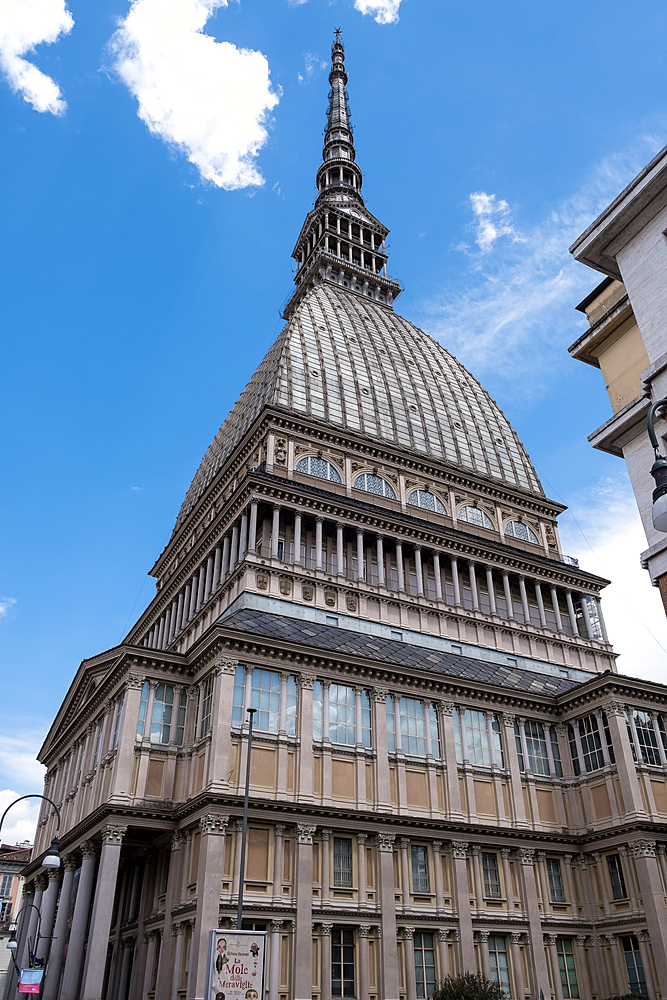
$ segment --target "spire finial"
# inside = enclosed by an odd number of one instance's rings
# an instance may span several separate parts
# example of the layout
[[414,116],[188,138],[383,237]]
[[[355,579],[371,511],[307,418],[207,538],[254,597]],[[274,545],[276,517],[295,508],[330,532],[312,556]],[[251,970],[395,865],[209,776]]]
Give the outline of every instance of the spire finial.
[[335,38],[336,42],[338,42],[342,44],[341,39],[341,28],[336,28],[335,31]]

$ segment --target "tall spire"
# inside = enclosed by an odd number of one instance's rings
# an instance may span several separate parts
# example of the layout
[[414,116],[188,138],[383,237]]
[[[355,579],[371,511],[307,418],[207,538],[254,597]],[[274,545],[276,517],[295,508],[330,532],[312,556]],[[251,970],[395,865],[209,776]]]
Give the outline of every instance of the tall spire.
[[401,291],[399,283],[387,274],[387,253],[386,240],[389,230],[367,210],[361,192],[363,176],[357,163],[346,88],[348,77],[345,66],[345,51],[340,35],[340,29],[336,29],[331,61],[329,104],[322,159],[316,178],[318,195],[313,209],[307,216],[292,255],[297,262],[296,288],[283,313],[287,319],[309,287],[323,281],[332,282],[389,306]]

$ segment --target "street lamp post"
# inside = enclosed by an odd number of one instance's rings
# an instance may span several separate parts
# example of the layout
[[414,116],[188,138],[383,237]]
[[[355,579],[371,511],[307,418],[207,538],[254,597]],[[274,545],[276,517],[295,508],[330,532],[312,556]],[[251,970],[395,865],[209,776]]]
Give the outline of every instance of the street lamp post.
[[55,803],[49,798],[41,794],[35,793],[26,795],[22,796],[13,801],[5,810],[0,818],[0,831],[5,817],[10,808],[11,808],[19,802],[29,798],[37,797],[46,801],[53,807],[57,817],[57,824],[56,835],[52,840],[49,848],[41,862],[43,867],[48,868],[60,868],[59,843],[58,835],[60,830],[61,819],[59,810]]
[[32,952],[30,948],[30,940],[28,939],[28,948],[29,964],[32,969],[33,965],[33,960],[36,956],[37,946],[41,937],[41,912],[39,908],[33,904],[25,903],[21,907],[17,915],[15,927],[10,938],[7,943],[7,947],[12,953],[12,957],[16,971],[20,976],[20,970],[16,962],[15,953],[18,950],[19,924],[20,917],[24,910],[33,909],[37,911],[37,923],[34,947]]
[[254,713],[258,710],[250,707],[246,710],[249,717],[246,771],[244,806],[242,836],[240,864],[239,889],[237,915],[237,930],[242,930],[244,884],[244,877],[246,846],[248,825],[248,815],[250,771],[252,740]]
[[651,405],[647,415],[647,429],[650,441],[654,450],[655,460],[650,472],[656,482],[656,487],[653,492],[652,522],[655,529],[661,532],[667,532],[667,459],[659,453],[659,447],[654,425],[655,416],[658,409],[667,406],[667,398],[662,398]]

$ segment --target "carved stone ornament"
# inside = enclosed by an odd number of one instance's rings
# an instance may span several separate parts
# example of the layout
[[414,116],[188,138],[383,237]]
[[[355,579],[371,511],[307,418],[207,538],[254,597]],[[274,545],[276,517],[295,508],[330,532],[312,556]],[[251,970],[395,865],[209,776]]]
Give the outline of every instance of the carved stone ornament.
[[602,708],[608,717],[625,717],[626,710],[623,702],[615,700],[611,700],[603,705]]
[[415,928],[412,926],[406,926],[402,928],[402,936],[404,940],[413,940]]
[[180,831],[176,831],[172,834],[171,843],[171,852],[180,850],[184,840],[182,833]]
[[557,935],[553,934],[547,934],[546,937],[547,944],[552,947],[556,946],[557,942]]
[[93,859],[97,856],[98,850],[97,845],[91,841],[83,841],[79,847],[81,854],[84,859]]
[[267,590],[269,581],[268,576],[257,573],[256,576],[256,585],[259,590]]
[[142,690],[145,678],[133,672],[129,672],[126,679],[126,684],[129,689],[135,689]]
[[229,821],[229,816],[215,813],[209,813],[201,817],[199,822],[202,835],[224,835]]
[[280,593],[285,596],[289,596],[291,593],[291,580],[284,578],[280,580]]
[[530,849],[519,848],[517,853],[521,864],[528,865],[532,865],[534,862],[535,851]]
[[395,835],[386,833],[377,833],[376,838],[378,851],[384,853],[391,853],[393,850],[395,839]]
[[437,840],[432,842],[431,846],[434,853],[439,853],[442,847],[442,842]]
[[455,706],[453,702],[448,700],[441,700],[436,703],[439,710],[443,715],[447,715],[452,716]]
[[61,862],[64,871],[68,871],[75,872],[79,865],[79,862],[75,855],[69,854],[64,857]]
[[302,585],[302,598],[307,601],[312,601],[314,596],[314,590],[313,586],[309,585]]
[[306,673],[298,674],[296,679],[298,686],[304,689],[308,690],[312,690],[315,680],[315,675],[310,674]]
[[297,838],[299,843],[312,845],[313,841],[313,836],[316,830],[316,824],[297,824],[296,831],[297,829]]
[[324,936],[329,937],[333,928],[333,923],[321,923],[320,926],[321,931],[321,935]]
[[274,451],[274,463],[280,465],[285,465],[287,456],[286,441],[283,437],[276,440]]
[[361,834],[357,834],[357,842],[359,846],[363,847],[368,839],[368,835],[364,833],[359,833]]
[[467,859],[468,842],[458,841],[451,841],[450,847],[452,856],[456,859]]
[[336,596],[334,592],[327,590],[325,593],[325,604],[329,607],[334,607],[336,604]]
[[502,723],[505,725],[513,726],[515,721],[515,717],[513,713],[507,712],[503,712],[501,715]]
[[235,674],[236,670],[239,665],[239,661],[237,657],[225,653],[216,657],[213,663],[215,667],[219,668],[222,673],[231,674]]
[[371,689],[371,696],[373,701],[379,703],[385,703],[388,695],[388,690],[385,688],[375,687]]
[[348,611],[355,612],[357,611],[357,599],[352,596],[348,596],[346,600],[346,606]]
[[329,842],[331,838],[332,834],[332,829],[322,829],[320,832],[321,840],[324,842]]
[[512,932],[510,936],[511,936],[511,943],[514,945],[519,945],[521,942],[522,933],[518,932]]
[[489,931],[483,930],[482,930],[478,932],[480,941],[484,943],[488,942],[489,935]]
[[586,936],[584,935],[577,935],[576,938],[576,943],[579,948],[584,948],[586,945]]
[[441,942],[446,942],[448,938],[449,931],[448,929],[440,928],[437,932],[438,940]]
[[126,825],[109,824],[102,830],[102,840],[104,845],[116,845],[120,846],[127,829]]
[[359,937],[366,938],[368,937],[371,930],[371,925],[362,924],[357,926],[357,932]]
[[631,845],[634,858],[655,857],[656,855],[656,842],[649,840],[640,840]]

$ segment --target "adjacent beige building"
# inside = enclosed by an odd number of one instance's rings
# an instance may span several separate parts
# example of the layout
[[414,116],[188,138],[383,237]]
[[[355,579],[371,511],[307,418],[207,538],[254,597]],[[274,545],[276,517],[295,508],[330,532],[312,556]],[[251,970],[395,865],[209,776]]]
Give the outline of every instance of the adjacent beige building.
[[[614,415],[588,437],[593,447],[625,459],[649,546],[641,555],[643,566],[649,571],[653,585],[658,586],[667,611],[667,534],[656,531],[652,523],[652,494],[656,484],[649,473],[654,459],[646,428],[646,418],[651,404],[667,395],[667,150],[666,146],[577,240],[570,249],[576,259],[602,272],[606,277],[577,308],[586,314],[590,327],[569,349],[573,357],[601,369]],[[664,453],[667,426],[662,418],[655,423]]]
[[[63,873],[47,883],[38,865],[56,828],[47,806],[43,809],[25,891],[40,907],[48,934],[45,1000],[208,1000],[204,979],[209,929],[235,926],[239,887],[244,885],[244,926],[268,931],[267,1000],[419,1000],[447,973],[480,969],[516,1000],[596,1000],[631,991],[656,999],[667,996],[667,742],[664,687],[617,674],[598,601],[606,582],[561,553],[556,521],[563,508],[546,497],[526,451],[500,408],[454,357],[393,310],[401,287],[387,274],[386,229],[365,207],[348,115],[343,46],[333,46],[330,105],[317,199],[295,246],[296,290],[285,311],[286,325],[215,437],[192,482],[168,544],[153,568],[157,595],[121,645],[82,662],[39,755],[47,770],[45,791],[63,810]],[[248,707],[257,708],[251,763],[248,855],[242,872],[240,856]]]

